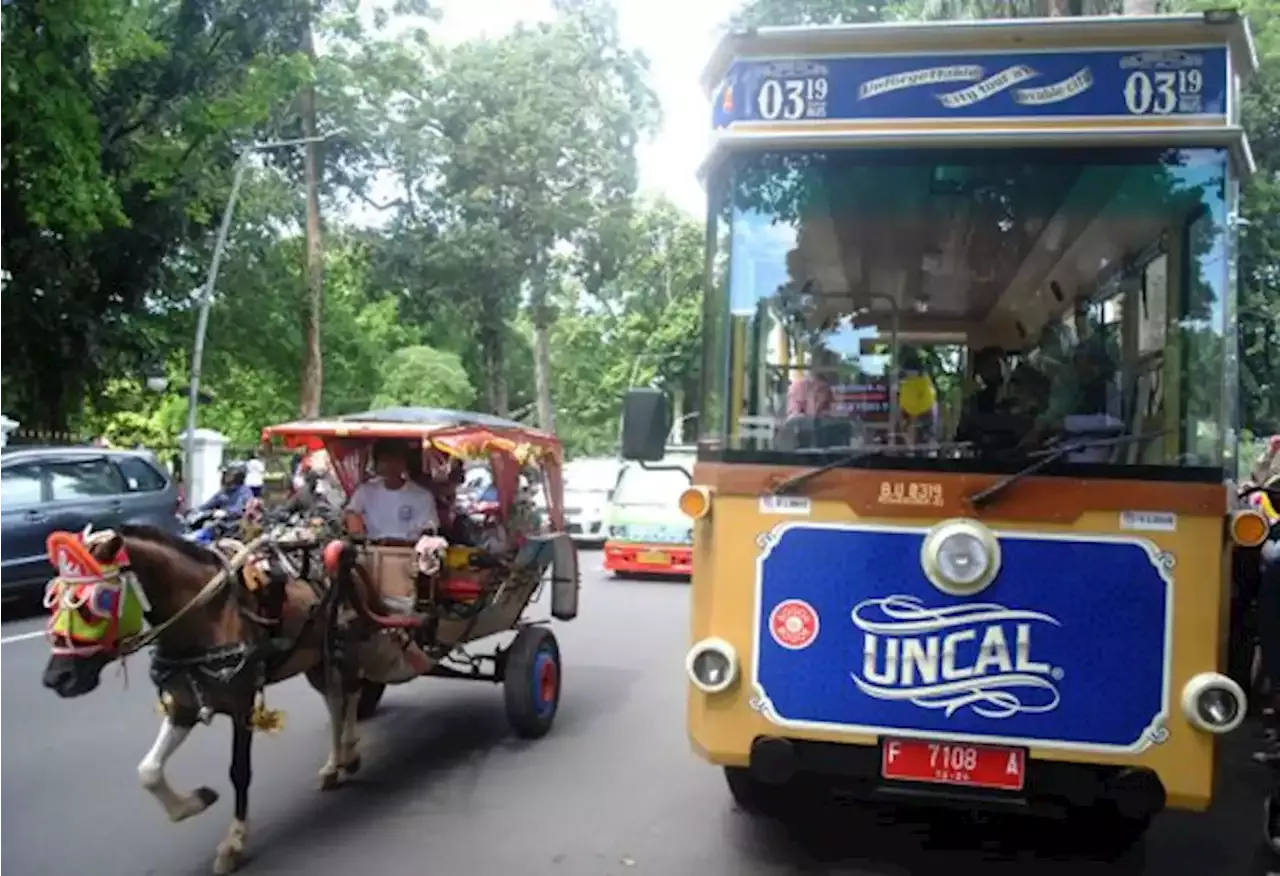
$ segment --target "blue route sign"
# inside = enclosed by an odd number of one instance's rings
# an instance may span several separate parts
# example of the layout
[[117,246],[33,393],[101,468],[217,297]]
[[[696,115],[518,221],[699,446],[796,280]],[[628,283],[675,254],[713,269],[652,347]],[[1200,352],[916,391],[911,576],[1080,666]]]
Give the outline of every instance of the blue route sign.
[[1222,46],[1153,49],[874,56],[735,61],[729,69],[713,98],[713,125],[718,130],[744,124],[809,127],[816,123],[924,120],[1061,119],[1105,120],[1174,117],[1206,117],[1219,125],[1226,114],[1229,85],[1227,52]]

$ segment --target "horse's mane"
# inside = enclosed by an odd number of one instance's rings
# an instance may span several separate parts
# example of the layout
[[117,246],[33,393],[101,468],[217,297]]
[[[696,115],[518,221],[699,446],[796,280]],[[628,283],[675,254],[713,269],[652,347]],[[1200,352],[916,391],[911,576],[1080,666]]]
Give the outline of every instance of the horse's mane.
[[206,564],[221,565],[223,561],[213,551],[201,545],[194,543],[155,526],[143,524],[126,524],[119,527],[117,531],[124,536],[160,544],[192,560]]

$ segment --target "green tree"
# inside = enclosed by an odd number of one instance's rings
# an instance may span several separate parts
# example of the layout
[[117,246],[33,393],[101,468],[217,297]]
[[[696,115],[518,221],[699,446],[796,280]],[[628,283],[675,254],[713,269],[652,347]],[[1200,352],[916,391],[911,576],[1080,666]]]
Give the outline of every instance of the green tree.
[[0,319],[7,404],[28,424],[63,430],[80,408],[87,390],[101,385],[108,373],[145,356],[138,318],[169,291],[156,286],[168,260],[204,236],[225,197],[235,137],[252,133],[305,77],[306,65],[296,58],[296,2],[255,5],[222,0],[196,5],[174,0],[145,0],[132,4],[102,0],[78,0],[74,3],[32,2],[6,4],[3,11],[3,261],[8,274]]
[[470,294],[479,306],[479,333],[489,408],[505,414],[510,396],[505,383],[506,330],[522,301],[527,303],[534,329],[534,366],[540,423],[552,428],[549,328],[555,316],[548,297],[552,256],[557,247],[584,245],[609,218],[627,209],[636,181],[635,145],[656,121],[656,101],[645,80],[644,58],[619,46],[615,10],[599,0],[561,0],[552,23],[518,27],[503,38],[466,43],[441,54],[439,71],[432,84],[433,118],[439,152],[432,168],[440,181],[432,194],[446,205],[433,232],[455,261],[463,254],[466,266],[455,272],[470,274]]
[[475,391],[458,356],[423,345],[397,349],[387,360],[382,372],[382,384],[372,403],[374,408],[405,406],[419,406],[452,409],[468,409],[474,401]]

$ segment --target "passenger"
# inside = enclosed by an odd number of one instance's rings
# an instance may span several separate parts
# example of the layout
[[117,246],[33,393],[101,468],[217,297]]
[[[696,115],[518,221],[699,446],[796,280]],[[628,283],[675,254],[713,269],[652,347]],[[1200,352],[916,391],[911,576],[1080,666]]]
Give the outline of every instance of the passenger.
[[[1118,414],[1118,394],[1114,386],[1115,366],[1104,338],[1095,336],[1077,344],[1052,382],[1045,411],[1038,418],[1021,445],[1022,449],[1031,449],[1054,437],[1069,441],[1114,438],[1123,434],[1124,425]],[[1111,449],[1103,447],[1071,453],[1071,462],[1103,462],[1111,457]]]
[[1037,368],[1025,360],[1017,366],[1009,377],[1007,396],[1003,405],[1013,416],[1025,418],[1032,422],[1044,412],[1052,382]]
[[819,346],[811,355],[809,368],[803,376],[791,384],[787,397],[787,417],[823,417],[828,416],[834,402],[834,395],[826,373],[834,369],[839,359],[830,351]]
[[1005,353],[999,346],[986,346],[974,354],[973,367],[976,386],[967,393],[955,438],[957,442],[970,442],[976,444],[988,444],[995,436],[990,428],[992,421],[999,413],[1005,387],[1004,364]]
[[898,404],[904,426],[902,430],[908,443],[913,444],[930,443],[938,440],[939,415],[936,386],[927,371],[917,349],[907,348],[901,351],[902,367],[899,374]]
[[344,524],[350,533],[378,539],[413,540],[424,533],[439,531],[439,517],[435,499],[431,492],[410,480],[407,475],[408,469],[407,449],[403,442],[384,439],[374,443],[373,458],[376,476],[361,484],[353,493],[343,516]]
[[451,462],[448,475],[445,481],[436,485],[435,492],[440,532],[450,544],[473,546],[476,540],[475,526],[466,514],[462,513],[458,506],[458,492],[465,480],[465,468],[462,461],[456,459]]
[[246,468],[246,474],[245,483],[255,497],[261,497],[264,488],[266,467],[256,451],[251,453],[245,464]]

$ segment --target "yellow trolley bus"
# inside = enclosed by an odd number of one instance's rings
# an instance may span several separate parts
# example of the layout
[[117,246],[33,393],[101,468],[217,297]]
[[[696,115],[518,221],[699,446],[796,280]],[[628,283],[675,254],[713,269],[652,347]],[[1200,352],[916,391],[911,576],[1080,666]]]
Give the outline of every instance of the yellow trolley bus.
[[[1212,795],[1216,742],[1245,718],[1246,692],[1225,674],[1231,542],[1257,539],[1260,517],[1229,511],[1225,479],[1236,463],[1235,247],[1238,183],[1252,168],[1239,118],[1241,86],[1257,65],[1247,24],[1232,12],[1201,15],[759,29],[725,37],[704,76],[714,109],[715,146],[705,168],[709,213],[701,432],[693,481],[680,506],[695,521],[687,730],[698,754],[724,769],[737,802],[758,810],[833,787],[871,800],[949,803],[1080,818],[1135,839],[1162,808],[1205,810]],[[671,414],[660,390],[631,390],[624,404],[624,457],[660,461]]]

